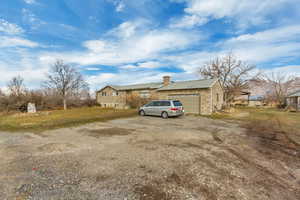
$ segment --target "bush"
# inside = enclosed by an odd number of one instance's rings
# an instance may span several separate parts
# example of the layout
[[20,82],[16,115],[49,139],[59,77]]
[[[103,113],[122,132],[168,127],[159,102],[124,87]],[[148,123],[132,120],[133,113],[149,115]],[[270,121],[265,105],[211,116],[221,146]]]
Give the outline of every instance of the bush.
[[155,98],[153,95],[147,98],[139,97],[141,96],[137,95],[131,94],[132,95],[128,95],[126,98],[127,105],[131,108],[137,108],[141,107],[141,106],[146,104]]

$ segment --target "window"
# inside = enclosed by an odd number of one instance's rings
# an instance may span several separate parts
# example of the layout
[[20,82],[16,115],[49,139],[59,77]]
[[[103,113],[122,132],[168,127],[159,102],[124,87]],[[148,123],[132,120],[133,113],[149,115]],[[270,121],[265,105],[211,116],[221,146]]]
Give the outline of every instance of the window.
[[173,101],[174,106],[182,106],[182,103],[179,101]]
[[217,102],[219,102],[219,94],[217,92]]
[[149,91],[142,91],[139,93],[141,98],[149,98],[150,96],[150,95]]
[[154,102],[151,102],[145,105],[147,106],[145,107],[149,107],[154,106]]
[[161,101],[160,104],[160,106],[171,106],[170,101]]
[[107,95],[106,92],[102,92],[102,96],[106,96]]
[[118,96],[118,94],[119,96],[118,91],[114,91],[113,93],[112,91],[112,96]]
[[160,101],[154,101],[153,104],[153,106],[160,106]]

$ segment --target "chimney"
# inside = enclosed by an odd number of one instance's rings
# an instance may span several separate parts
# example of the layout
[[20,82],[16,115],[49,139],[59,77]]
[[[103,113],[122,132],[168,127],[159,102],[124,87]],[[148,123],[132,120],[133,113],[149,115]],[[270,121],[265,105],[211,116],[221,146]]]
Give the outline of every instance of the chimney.
[[163,85],[166,86],[170,84],[170,81],[171,77],[169,76],[163,76]]

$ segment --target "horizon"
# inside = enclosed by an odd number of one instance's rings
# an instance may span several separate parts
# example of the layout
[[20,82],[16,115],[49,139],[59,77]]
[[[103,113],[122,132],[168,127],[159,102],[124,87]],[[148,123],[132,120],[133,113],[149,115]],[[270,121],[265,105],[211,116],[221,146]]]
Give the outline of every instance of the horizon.
[[258,69],[269,72],[276,71],[300,76],[300,6],[297,0],[269,1],[249,0],[233,0],[226,2],[215,0],[208,1],[200,0],[92,0],[85,2],[70,0],[4,0],[0,5],[0,71],[1,75],[0,88],[5,89],[7,83],[13,76],[20,76],[24,78],[26,86],[32,90],[40,87],[47,71],[56,59],[62,59],[82,73],[89,84],[92,91],[98,90],[107,85],[127,85],[161,81],[163,75],[170,75],[174,81],[201,79],[197,72],[202,65],[218,56],[222,56],[232,51],[237,58],[252,65],[256,65]]

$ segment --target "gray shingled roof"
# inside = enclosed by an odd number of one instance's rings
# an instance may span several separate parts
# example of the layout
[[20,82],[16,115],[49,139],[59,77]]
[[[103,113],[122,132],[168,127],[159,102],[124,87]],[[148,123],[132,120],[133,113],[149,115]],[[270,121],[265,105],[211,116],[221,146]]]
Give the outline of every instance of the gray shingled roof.
[[209,88],[219,79],[204,79],[202,80],[198,80],[186,81],[176,82],[169,84],[170,85],[158,89],[158,91],[171,90],[189,89],[194,89]]
[[297,91],[289,95],[288,97],[300,97],[300,90]]
[[[111,87],[115,89],[116,90],[128,90],[147,89],[158,89],[158,91],[171,90],[190,89],[195,89],[208,88],[212,86],[217,80],[218,79],[204,79],[202,80],[183,81],[177,82],[172,82],[167,86],[163,86],[163,83],[148,83],[144,84],[126,85],[122,86],[116,85],[108,85]],[[101,88],[100,92],[102,90]]]
[[144,89],[155,89],[159,88],[163,86],[163,83],[148,83],[144,84],[139,84],[129,85],[119,86],[115,85],[111,85],[111,87],[117,90],[127,90]]

